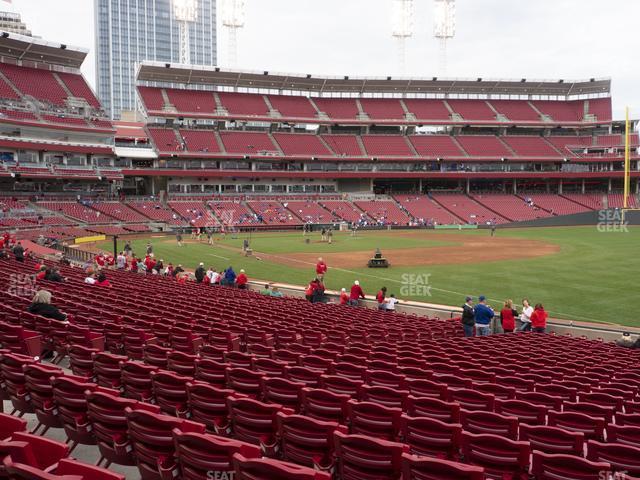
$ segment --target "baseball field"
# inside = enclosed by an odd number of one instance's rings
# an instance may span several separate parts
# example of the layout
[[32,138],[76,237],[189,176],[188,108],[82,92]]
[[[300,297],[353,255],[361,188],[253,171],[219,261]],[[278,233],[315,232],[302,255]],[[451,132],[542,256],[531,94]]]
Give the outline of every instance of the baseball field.
[[[244,269],[250,278],[305,286],[314,277],[316,261],[321,255],[330,267],[325,282],[328,289],[349,288],[355,279],[359,280],[366,294],[374,294],[383,285],[400,299],[459,306],[464,302],[464,295],[486,295],[491,305],[500,308],[504,300],[509,298],[519,305],[522,298],[527,297],[533,303],[543,303],[552,316],[570,320],[640,326],[636,277],[640,270],[639,252],[640,228],[629,227],[627,232],[602,232],[594,227],[539,228],[498,230],[493,238],[488,230],[432,230],[359,232],[354,237],[349,233],[335,233],[331,244],[321,241],[319,232],[303,236],[302,232],[281,233],[271,232],[217,236],[213,246],[207,244],[206,237],[200,242],[185,235],[185,246],[178,247],[175,237],[151,235],[131,241],[134,252],[144,256],[146,244],[151,241],[156,257],[193,271],[200,261],[220,271],[231,265],[236,271]],[[389,269],[369,269],[366,265],[378,247],[391,264]],[[249,240],[253,255],[245,258],[241,248],[245,239]],[[101,247],[111,251],[112,243],[106,242]]]

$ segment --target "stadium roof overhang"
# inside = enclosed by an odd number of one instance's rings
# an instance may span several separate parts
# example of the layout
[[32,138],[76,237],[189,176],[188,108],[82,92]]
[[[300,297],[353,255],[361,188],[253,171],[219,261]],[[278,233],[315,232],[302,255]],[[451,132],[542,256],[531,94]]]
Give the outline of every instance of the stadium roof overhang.
[[41,62],[79,69],[88,54],[88,50],[80,47],[76,47],[54,42],[51,42],[40,39],[0,30],[0,56],[4,60],[11,58],[22,61]]
[[318,94],[346,93],[351,94],[383,93],[394,94],[465,95],[520,95],[561,96],[565,97],[593,95],[603,96],[610,93],[611,79],[567,80],[536,80],[522,79],[518,80],[466,79],[441,79],[437,77],[425,78],[325,76],[259,71],[245,71],[225,69],[218,67],[186,65],[146,61],[138,67],[137,80],[143,82],[175,83],[244,89],[266,89],[270,90],[314,92]]

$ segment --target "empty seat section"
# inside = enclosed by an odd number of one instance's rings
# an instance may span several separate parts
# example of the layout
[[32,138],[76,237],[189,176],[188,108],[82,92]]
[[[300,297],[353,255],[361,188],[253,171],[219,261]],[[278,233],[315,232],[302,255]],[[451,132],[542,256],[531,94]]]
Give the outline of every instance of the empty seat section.
[[274,133],[273,136],[285,155],[310,155],[327,156],[332,154],[319,139],[318,136],[311,134],[300,134]]
[[339,217],[348,222],[356,222],[363,218],[367,218],[365,214],[354,205],[352,203],[345,201],[322,201],[321,203],[331,214]]
[[545,194],[522,194],[521,196],[525,198],[531,198],[534,204],[557,215],[566,215],[584,212],[591,210],[587,206],[581,205],[559,195]]
[[85,99],[90,105],[96,108],[100,108],[100,104],[90,87],[82,75],[62,72],[57,72],[58,77],[61,79],[74,97]]
[[355,135],[323,135],[322,137],[329,147],[339,156],[346,156],[361,157],[367,155],[361,148],[358,139]]
[[317,118],[317,111],[311,103],[308,98],[300,96],[272,95],[266,95],[273,108],[279,112],[284,117],[298,118],[313,119]]
[[76,202],[38,202],[39,206],[81,221],[87,223],[93,224],[108,223],[115,221],[111,217],[93,209]]
[[566,102],[564,101],[532,101],[531,103],[542,113],[550,117],[557,122],[582,122],[584,115],[584,100]]
[[302,223],[301,220],[279,202],[261,201],[250,201],[246,203],[256,215],[265,223],[269,225],[297,225]]
[[513,221],[522,221],[550,217],[550,213],[545,211],[534,205],[533,206],[525,202],[525,200],[514,195],[502,194],[485,194],[481,195],[474,195],[473,198],[478,202],[504,217]]
[[145,201],[138,202],[130,202],[128,205],[143,215],[152,220],[164,222],[176,225],[184,223],[178,215],[172,210],[159,202]]
[[286,203],[287,208],[291,211],[298,217],[305,222],[320,223],[325,223],[339,221],[339,217],[333,215],[316,201],[290,201]]
[[226,108],[227,112],[231,115],[264,116],[268,116],[269,112],[268,108],[264,100],[262,95],[258,94],[239,93],[227,92],[218,92],[218,96],[222,105]]
[[137,211],[132,209],[125,204],[118,202],[93,202],[92,208],[118,220],[125,222],[145,222],[149,220]]
[[179,113],[204,113],[211,114],[216,112],[217,106],[213,92],[209,91],[196,90],[174,89],[167,88],[165,91],[170,104],[174,106]]
[[139,86],[138,91],[147,110],[150,111],[163,111],[165,103],[162,93],[162,89],[154,87]]
[[176,136],[176,131],[172,129],[167,129],[149,128],[148,130],[151,138],[156,147],[159,152],[178,152],[183,150],[182,146]]
[[28,95],[42,101],[49,102],[55,105],[64,105],[67,98],[67,94],[55,77],[51,71],[26,67],[22,67],[8,64],[0,63],[0,70],[17,89],[21,91],[24,95]]
[[592,136],[551,136],[547,138],[548,142],[555,146],[562,156],[563,155],[570,157],[582,153],[585,147],[592,145]]
[[413,145],[415,149],[420,156],[435,157],[464,157],[465,153],[460,149],[451,136],[445,135],[416,135],[407,137]]
[[513,122],[540,122],[541,120],[540,116],[531,106],[528,101],[520,100],[490,100],[489,102],[499,114],[501,114]]
[[589,114],[594,115],[599,122],[607,121],[611,121],[612,117],[612,104],[611,97],[606,98],[592,99],[588,99],[588,110]]
[[441,206],[437,204],[425,195],[394,195],[395,200],[419,222],[443,224],[456,224],[461,221],[451,214]]
[[190,202],[171,201],[167,203],[177,214],[186,219],[187,219],[190,225],[196,227],[206,227],[217,226],[219,223],[203,202],[191,201]]
[[505,219],[485,207],[474,200],[462,194],[432,194],[433,198],[440,204],[465,222],[471,224],[479,224],[486,223],[491,221],[497,223],[504,223]]
[[361,209],[370,217],[376,221],[384,224],[407,225],[411,218],[403,211],[402,211],[394,201],[358,201],[360,202],[355,202],[356,206]]
[[447,102],[454,112],[460,115],[464,120],[479,121],[496,121],[496,113],[488,106],[487,101],[481,100],[447,99]]
[[219,218],[223,225],[232,226],[239,226],[259,224],[261,223],[256,217],[256,216],[244,203],[227,201],[213,201],[208,204],[218,219]]
[[375,156],[394,156],[411,157],[415,156],[408,144],[406,138],[403,136],[381,135],[363,135],[362,140],[368,155]]
[[527,157],[550,157],[557,158],[561,156],[559,152],[550,144],[545,141],[542,137],[532,136],[503,136],[502,139],[518,156]]
[[219,147],[213,131],[203,130],[180,130],[180,133],[184,141],[184,144],[187,150],[192,152],[219,153]]
[[314,98],[314,101],[320,111],[325,113],[330,118],[334,120],[342,119],[355,120],[359,114],[359,111],[355,99],[343,98]]
[[370,119],[378,119],[382,120],[386,119],[395,120],[402,120],[406,116],[399,99],[363,98],[359,100],[363,110],[368,115]]
[[471,156],[486,157],[507,158],[513,155],[500,141],[497,137],[485,135],[462,135],[457,137],[456,137],[463,149]]
[[403,101],[410,112],[419,120],[430,120],[449,121],[450,119],[451,113],[445,104],[443,100],[433,99],[404,99]]
[[245,154],[278,153],[276,146],[272,142],[269,136],[263,132],[241,132],[221,131],[220,136],[227,153]]

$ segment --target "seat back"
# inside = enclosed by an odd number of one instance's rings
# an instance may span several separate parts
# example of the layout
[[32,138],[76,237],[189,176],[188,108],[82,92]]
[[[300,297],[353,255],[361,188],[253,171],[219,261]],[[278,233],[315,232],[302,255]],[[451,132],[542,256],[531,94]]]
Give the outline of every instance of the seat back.
[[303,388],[301,394],[301,413],[315,419],[326,421],[334,421],[340,423],[344,423],[347,416],[347,404],[351,398],[347,395],[337,394],[323,389],[307,388]]
[[261,398],[268,403],[276,403],[295,411],[299,411],[301,404],[301,395],[302,389],[305,388],[305,384],[290,381],[283,378],[275,377],[263,377],[261,380]]
[[460,422],[463,426],[464,430],[476,434],[488,434],[499,435],[514,440],[518,440],[518,427],[519,423],[517,417],[509,416],[504,415],[490,411],[469,411],[462,408]]
[[545,453],[556,454],[565,454],[582,456],[584,451],[584,433],[565,430],[561,428],[543,425],[534,425],[520,424],[520,440],[529,442],[531,446],[532,450],[538,450]]
[[337,466],[336,470],[338,477],[343,480],[377,480],[382,478],[389,479],[400,479],[402,454],[407,453],[408,447],[404,444],[387,441],[361,435],[347,435],[337,431],[333,433]]
[[497,435],[483,434],[476,435],[463,431],[461,436],[462,452],[466,463],[484,468],[487,475],[492,478],[521,478],[528,470],[530,454],[530,447],[528,442],[514,441]]
[[204,383],[198,382],[186,383],[186,387],[188,402],[188,407],[191,419],[205,425],[210,432],[223,433],[228,433],[229,425],[228,418],[227,397],[236,395],[234,391],[220,388]]
[[99,386],[109,388],[119,388],[121,384],[121,373],[120,364],[127,362],[128,358],[125,356],[112,354],[104,352],[94,354],[93,357],[94,371],[96,382]]
[[153,397],[151,377],[152,372],[158,371],[157,367],[147,365],[134,361],[128,361],[121,365],[121,379],[124,396],[141,401],[150,401]]
[[399,408],[391,408],[371,402],[358,402],[354,400],[350,400],[347,404],[347,412],[349,420],[350,429],[350,433],[354,434],[369,435],[376,438],[380,438],[388,440],[396,440],[400,427],[400,418],[403,411]]
[[593,462],[577,456],[557,454],[548,454],[538,451],[534,451],[532,459],[532,472],[536,480],[555,480],[559,478],[568,479],[591,480],[601,480],[604,478],[610,478],[609,475],[612,472],[610,463],[604,462]]
[[261,458],[261,452],[259,447],[233,439],[211,435],[191,432],[187,433],[175,428],[172,432],[176,457],[179,465],[180,472],[179,477],[185,480],[200,480],[206,477],[209,472],[229,473],[228,477],[232,476],[230,472],[233,472],[233,454],[238,453],[247,458]]
[[549,411],[548,416],[548,425],[562,428],[566,430],[583,433],[586,440],[593,439],[599,440],[603,439],[606,421],[603,417],[593,417],[584,413],[574,412],[565,412]]
[[160,370],[151,372],[151,379],[153,395],[155,402],[161,409],[163,413],[174,416],[185,418],[188,412],[187,403],[187,392],[186,385],[193,378],[179,375],[172,372]]
[[462,430],[462,424],[451,424],[443,422],[434,418],[424,417],[411,417],[403,414],[401,421],[400,439],[410,447],[411,453],[416,455],[433,456],[454,459],[458,458],[460,446],[460,438]]
[[262,458],[263,459],[248,459],[236,452],[233,457],[235,477],[232,477],[237,480],[331,480],[331,475],[327,473],[315,471],[309,468],[280,461]]
[[587,442],[587,459],[594,462],[606,462],[610,464],[615,472],[618,472],[623,479],[625,474],[634,477],[640,476],[640,447],[615,443],[603,443],[592,440]]
[[275,447],[275,424],[276,414],[282,410],[282,406],[277,404],[266,404],[250,398],[242,398],[230,397],[226,399],[229,416],[232,436],[237,439],[249,443],[261,446],[266,449]]
[[496,399],[495,408],[495,412],[517,418],[519,422],[531,425],[545,425],[548,409],[548,408],[542,405],[533,404],[522,400],[506,400]]
[[407,414],[414,417],[428,417],[437,419],[447,423],[459,423],[460,419],[460,405],[456,402],[449,402],[433,397],[417,397],[410,395],[407,399]]
[[484,468],[466,465],[456,462],[433,458],[404,454],[402,456],[402,480],[485,480]]

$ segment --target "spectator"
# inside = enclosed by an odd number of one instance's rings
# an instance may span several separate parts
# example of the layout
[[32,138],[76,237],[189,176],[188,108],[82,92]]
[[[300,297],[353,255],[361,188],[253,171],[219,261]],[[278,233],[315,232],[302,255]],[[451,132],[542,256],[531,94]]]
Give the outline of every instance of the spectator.
[[15,245],[15,246],[12,251],[13,254],[15,259],[20,262],[24,262],[25,252],[23,247],[20,241]]
[[521,327],[520,328],[521,331],[531,331],[532,326],[531,321],[531,317],[534,310],[526,297],[522,302],[523,308],[522,313],[520,316]]
[[93,285],[96,283],[96,275],[92,273],[86,277],[84,281],[86,284]]
[[171,262],[170,262],[164,270],[164,276],[168,276],[170,277],[174,276],[174,268]]
[[34,296],[31,304],[28,308],[29,312],[36,315],[40,315],[49,318],[62,321],[66,321],[67,317],[64,313],[61,313],[57,307],[51,304],[52,294],[46,290],[38,290]]
[[479,301],[474,310],[475,320],[476,336],[486,336],[490,335],[490,329],[491,321],[495,315],[493,310],[490,306],[486,304],[486,297],[483,295],[479,296]]
[[212,267],[211,269],[212,271],[210,282],[213,285],[219,285],[221,280],[221,275],[220,273],[216,271],[216,269]]
[[183,271],[184,272],[181,272],[176,275],[177,283],[182,285],[186,284],[187,279],[188,275]]
[[515,319],[519,313],[513,308],[513,301],[509,299],[504,302],[503,308],[500,312],[500,318],[502,326],[504,333],[512,333],[515,329]]
[[533,312],[531,316],[531,323],[532,331],[536,333],[545,333],[546,329],[546,322],[548,315],[541,303],[536,304]]
[[244,269],[241,269],[239,274],[237,276],[235,282],[236,286],[240,289],[246,289],[248,280],[247,276]]
[[616,345],[621,347],[635,349],[640,349],[640,337],[634,341],[629,332],[623,332],[620,338],[614,342]]
[[271,296],[272,294],[272,292],[269,284],[265,284],[263,289],[259,292],[263,295],[267,296]]
[[344,305],[348,304],[349,300],[349,296],[346,292],[346,290],[345,288],[341,288],[340,295],[340,302],[339,300],[340,305]]
[[133,273],[138,273],[138,266],[139,262],[138,259],[136,259],[135,255],[132,255],[130,262],[130,271]]
[[230,265],[224,272],[224,274],[221,280],[221,285],[228,286],[233,286],[235,283],[236,278],[236,274],[232,267]]
[[282,292],[280,292],[278,287],[276,286],[275,285],[272,289],[272,291],[271,296],[280,298],[284,296]]
[[398,302],[394,294],[391,294],[389,298],[387,299],[386,304],[386,311],[389,312],[395,312],[395,307]]
[[146,274],[147,270],[147,269],[146,265],[142,259],[138,259],[137,262],[137,273],[144,274]]
[[308,285],[305,291],[305,297],[309,302],[313,302],[313,298],[315,290],[319,284],[319,280],[315,277]]
[[196,282],[198,283],[202,283],[206,273],[204,267],[204,263],[200,262],[198,267],[197,268],[194,273],[195,274]]
[[53,282],[64,282],[64,278],[60,275],[59,270],[53,267],[47,271],[45,275],[45,280]]
[[147,243],[146,248],[146,254],[149,255],[153,254],[153,248],[151,244],[152,243]]
[[350,293],[349,300],[349,304],[353,306],[359,306],[359,300],[366,298],[358,280],[356,280],[351,288]]
[[96,285],[104,287],[110,287],[112,286],[104,273],[100,273],[97,278]]
[[316,267],[316,276],[319,280],[323,280],[328,268],[322,257],[321,256],[318,260]]
[[177,264],[179,265],[173,270],[173,276],[176,276],[176,278],[178,274],[184,273],[184,270],[181,264]]
[[132,248],[129,241],[128,241],[125,243],[124,250],[126,256],[130,256],[132,252]]
[[160,274],[163,272],[164,268],[164,264],[163,259],[159,259],[161,260],[157,261],[153,268],[155,274]]
[[121,270],[125,269],[127,260],[125,255],[124,252],[120,252],[117,257],[116,261],[116,265],[117,269]]
[[37,274],[36,275],[36,280],[39,281],[44,280],[47,272],[47,268],[45,265],[41,265],[39,270]]
[[461,320],[465,336],[466,337],[472,337],[474,333],[475,321],[475,314],[472,297],[468,296],[465,299],[465,303],[462,307],[463,309]]
[[313,289],[311,303],[324,303],[325,299],[325,287],[323,283],[320,279],[316,278],[315,281],[316,283]]
[[376,295],[376,299],[378,303],[378,310],[384,311],[387,307],[385,299],[387,288],[383,286],[378,292]]

